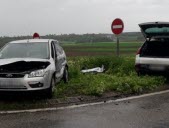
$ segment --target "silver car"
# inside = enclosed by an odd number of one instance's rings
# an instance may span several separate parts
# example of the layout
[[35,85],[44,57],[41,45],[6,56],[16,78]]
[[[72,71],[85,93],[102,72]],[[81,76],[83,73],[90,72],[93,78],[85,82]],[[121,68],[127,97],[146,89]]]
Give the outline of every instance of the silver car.
[[0,50],[0,91],[40,91],[44,90],[46,96],[51,97],[55,88],[56,83],[60,81],[63,78],[64,82],[68,82],[68,67],[65,53],[61,46],[59,45],[58,41],[50,39],[29,39],[27,40],[21,40],[10,42],[6,45]]

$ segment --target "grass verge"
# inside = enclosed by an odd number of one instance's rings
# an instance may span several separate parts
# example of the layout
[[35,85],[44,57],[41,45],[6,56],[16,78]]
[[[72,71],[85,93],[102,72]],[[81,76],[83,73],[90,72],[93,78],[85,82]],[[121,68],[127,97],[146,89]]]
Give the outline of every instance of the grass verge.
[[[134,69],[134,57],[118,57],[120,58],[114,57],[81,57],[77,58],[70,58],[69,63],[70,69],[69,67],[70,80],[68,84],[64,84],[62,81],[58,86],[58,88],[55,95],[58,97],[63,97],[81,95],[89,95],[100,96],[107,92],[113,91],[115,92],[119,92],[125,94],[135,94],[142,93],[146,91],[150,91],[155,89],[163,85],[166,80],[164,77],[160,76],[144,76],[138,77]],[[106,70],[105,73],[95,74],[83,74],[79,72],[83,68],[92,68],[101,66],[104,65]]]
[[[144,76],[138,77],[134,69],[134,57],[125,57],[127,56],[116,58],[118,57],[102,56],[104,57],[99,56],[101,57],[79,57],[69,58],[69,70],[70,80],[68,84],[62,83],[64,82],[59,83],[55,92],[54,95],[53,99],[50,100],[32,96],[29,97],[29,94],[25,99],[25,96],[20,96],[16,98],[11,97],[7,98],[9,100],[4,100],[2,97],[0,100],[0,110],[11,110],[26,109],[37,108],[50,107],[54,106],[55,107],[59,104],[58,99],[64,100],[65,99],[70,96],[77,96],[86,95],[90,97],[91,96],[97,96],[95,97],[101,96],[107,93],[108,92],[114,92],[120,94],[127,94],[125,95],[132,94],[138,94],[153,90],[159,88],[165,84],[163,83],[167,80],[164,77],[160,76]],[[92,68],[96,67],[104,65],[106,69],[104,73],[96,74],[83,74],[80,72],[82,68]]]

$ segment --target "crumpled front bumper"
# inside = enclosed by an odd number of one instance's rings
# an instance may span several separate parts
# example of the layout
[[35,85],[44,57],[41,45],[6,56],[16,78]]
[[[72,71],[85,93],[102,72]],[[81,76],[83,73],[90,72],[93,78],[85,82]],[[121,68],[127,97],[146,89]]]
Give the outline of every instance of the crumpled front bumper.
[[50,79],[49,75],[45,75],[44,77],[40,77],[28,78],[28,77],[27,73],[23,78],[0,78],[0,91],[27,91],[42,90],[46,89],[50,87],[50,83],[51,79]]

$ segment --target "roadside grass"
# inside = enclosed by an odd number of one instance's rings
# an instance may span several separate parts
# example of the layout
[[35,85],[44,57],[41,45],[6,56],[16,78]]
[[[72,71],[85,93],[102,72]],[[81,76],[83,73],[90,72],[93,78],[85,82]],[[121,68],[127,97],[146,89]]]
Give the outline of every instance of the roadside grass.
[[[0,110],[13,110],[26,109],[39,108],[50,107],[53,105],[57,104],[57,100],[60,99],[65,99],[68,97],[85,95],[90,96],[97,96],[97,97],[101,96],[107,92],[113,92],[124,95],[125,94],[138,94],[153,90],[158,88],[164,85],[164,83],[166,80],[164,77],[160,76],[144,76],[138,77],[134,69],[134,56],[122,56],[118,58],[114,56],[115,57],[105,56],[100,56],[98,57],[74,57],[68,58],[69,68],[69,73],[70,79],[68,83],[66,85],[64,82],[60,82],[57,86],[56,90],[55,90],[53,99],[49,100],[39,96],[29,95],[27,97],[23,96],[22,95],[16,98],[14,97],[4,97],[6,98],[1,97],[0,100]],[[96,67],[104,65],[106,69],[104,73],[96,74],[83,74],[80,72],[82,68],[92,68]]]
[[[151,91],[163,85],[166,80],[164,77],[160,76],[142,76],[138,77],[134,69],[134,57],[129,57],[125,56],[117,58],[118,57],[109,57],[101,56],[99,57],[79,57],[69,58],[69,70],[70,80],[68,84],[64,84],[62,81],[59,85],[55,93],[56,98],[57,97],[64,97],[81,95],[85,95],[100,96],[107,92],[113,91],[114,92],[118,92],[124,94],[138,94],[142,93],[146,91]],[[99,67],[101,66],[104,65],[106,70],[105,69],[105,73],[95,74],[83,74],[80,72],[82,68],[90,68]]]

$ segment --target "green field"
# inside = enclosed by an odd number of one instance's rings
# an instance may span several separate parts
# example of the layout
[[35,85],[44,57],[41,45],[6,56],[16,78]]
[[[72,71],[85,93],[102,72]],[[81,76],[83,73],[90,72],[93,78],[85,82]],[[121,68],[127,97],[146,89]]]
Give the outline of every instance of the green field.
[[[71,46],[69,47],[74,46],[89,46],[93,47],[97,46],[104,47],[108,47],[112,46],[112,47],[116,46],[116,42],[103,42],[89,43],[80,43],[68,42],[64,42],[63,41],[62,46]],[[137,47],[143,44],[141,43],[143,42],[120,42],[120,46],[125,47],[131,47],[129,46],[133,47],[133,46]]]
[[[114,55],[116,52],[116,42],[105,42],[89,43],[81,43],[67,42],[65,43],[61,43],[61,44],[66,52],[67,56],[92,56],[109,55]],[[120,54],[122,55],[126,55],[124,54],[130,55],[128,54],[134,55],[139,47],[142,45],[142,42],[120,42]]]

